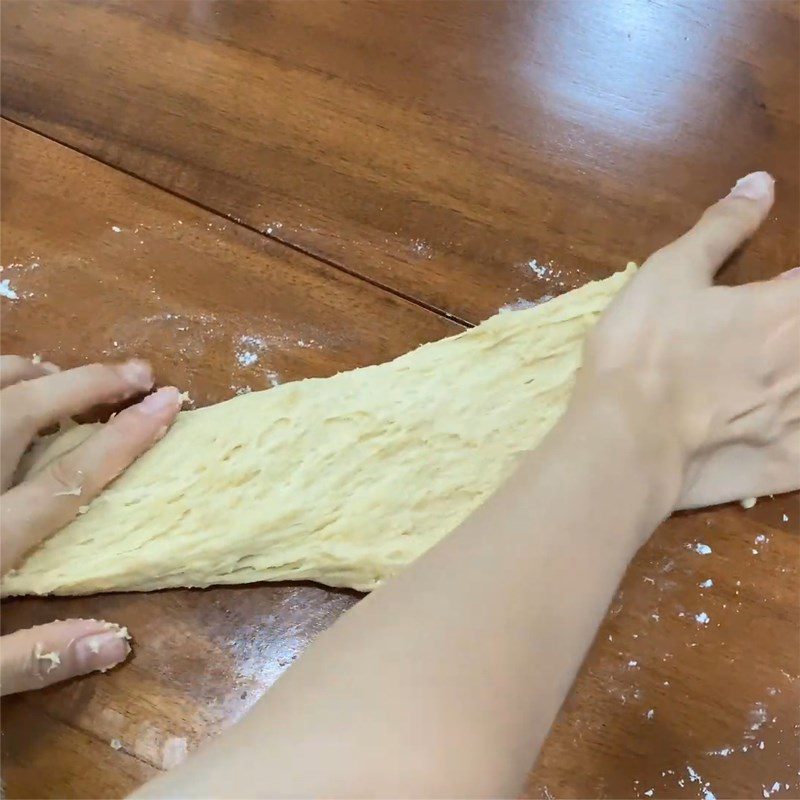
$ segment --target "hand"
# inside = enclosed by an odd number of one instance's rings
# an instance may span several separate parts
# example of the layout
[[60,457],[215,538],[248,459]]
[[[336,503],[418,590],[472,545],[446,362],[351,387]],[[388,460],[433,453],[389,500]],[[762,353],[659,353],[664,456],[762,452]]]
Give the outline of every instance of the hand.
[[641,430],[657,431],[677,463],[676,508],[689,508],[796,489],[800,484],[800,277],[796,269],[773,280],[736,287],[713,286],[712,281],[721,264],[761,225],[774,201],[774,180],[761,171],[741,179],[727,197],[710,207],[691,231],[651,256],[625,291],[614,302],[590,336],[576,396],[589,402],[599,389],[614,391],[619,403],[643,417]]
[[[94,364],[64,371],[51,364],[34,362],[17,356],[1,356],[0,361],[0,481],[3,491],[0,512],[0,559],[3,574],[17,566],[28,551],[74,518],[100,491],[167,431],[182,404],[176,388],[163,388],[126,409],[90,437],[31,476],[15,484],[14,477],[22,457],[41,430],[102,403],[116,403],[151,389],[154,381],[150,365],[137,360],[117,365]],[[126,629],[103,621],[77,619],[42,625],[2,637],[0,653],[0,693],[6,694],[40,687],[97,669],[103,671],[123,661],[130,651]]]

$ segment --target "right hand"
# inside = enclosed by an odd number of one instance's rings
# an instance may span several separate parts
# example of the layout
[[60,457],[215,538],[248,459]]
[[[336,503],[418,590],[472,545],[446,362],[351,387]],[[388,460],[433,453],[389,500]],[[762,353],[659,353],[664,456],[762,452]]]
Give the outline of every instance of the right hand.
[[590,399],[594,393],[612,385],[624,387],[620,401],[645,416],[644,425],[666,438],[680,466],[681,478],[675,490],[677,508],[690,508],[797,489],[800,485],[800,276],[796,269],[775,279],[737,287],[713,286],[713,277],[722,264],[763,222],[774,201],[774,180],[761,171],[740,180],[727,196],[709,208],[690,231],[649,257],[627,288],[617,297],[590,336],[575,396]]

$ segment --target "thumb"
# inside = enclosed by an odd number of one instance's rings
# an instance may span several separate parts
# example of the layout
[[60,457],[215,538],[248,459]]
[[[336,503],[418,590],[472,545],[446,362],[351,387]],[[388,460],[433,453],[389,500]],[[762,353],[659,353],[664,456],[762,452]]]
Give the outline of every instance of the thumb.
[[756,231],[766,217],[774,201],[774,180],[768,172],[754,172],[738,180],[727,196],[708,208],[694,227],[678,239],[655,253],[643,264],[643,271],[654,273],[667,280],[677,280],[693,286],[708,285],[725,260]]
[[39,688],[80,675],[96,671],[105,671],[125,660],[130,652],[129,636],[126,628],[100,620],[71,619],[38,626],[0,637],[0,694],[4,695]]

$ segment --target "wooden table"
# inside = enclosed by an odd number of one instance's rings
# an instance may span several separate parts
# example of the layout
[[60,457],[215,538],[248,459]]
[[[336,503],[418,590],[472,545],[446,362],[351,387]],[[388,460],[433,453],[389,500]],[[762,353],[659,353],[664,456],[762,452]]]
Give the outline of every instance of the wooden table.
[[[385,360],[475,323],[510,303],[558,294],[643,257],[675,236],[742,174],[764,167],[778,178],[778,203],[765,227],[722,276],[729,283],[767,277],[798,263],[800,78],[799,7],[795,2],[598,0],[546,2],[153,2],[66,3],[61,0],[6,0],[2,5],[2,274],[19,298],[2,300],[3,352],[38,353],[65,366],[137,354],[153,360],[161,380],[187,388],[198,407],[242,392]],[[734,506],[676,516],[663,525],[633,563],[525,789],[528,797],[800,797],[799,725],[798,499],[786,496],[760,502],[751,512]],[[123,668],[3,702],[2,757],[8,797],[117,797],[180,760],[199,743],[243,715],[314,636],[357,600],[357,595],[308,585],[280,584],[69,599],[19,599],[3,606],[3,631],[66,616],[102,616],[128,625],[136,639],[133,658]],[[698,541],[712,546],[710,556],[695,552]]]

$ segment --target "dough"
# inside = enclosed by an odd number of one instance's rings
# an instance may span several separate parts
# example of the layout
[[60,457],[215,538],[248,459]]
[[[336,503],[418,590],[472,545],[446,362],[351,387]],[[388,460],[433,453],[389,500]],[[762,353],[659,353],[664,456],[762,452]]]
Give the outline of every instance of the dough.
[[[472,330],[422,347],[391,362],[239,396],[214,406],[181,413],[171,432],[90,504],[88,511],[32,552],[18,570],[7,573],[0,588],[2,596],[24,594],[73,594],[277,580],[312,580],[335,586],[371,590],[453,530],[509,475],[520,452],[534,448],[565,410],[580,360],[583,338],[607,304],[633,274],[634,264],[629,269],[530,309],[498,314]],[[39,455],[38,466],[79,442],[85,431],[78,426]]]

